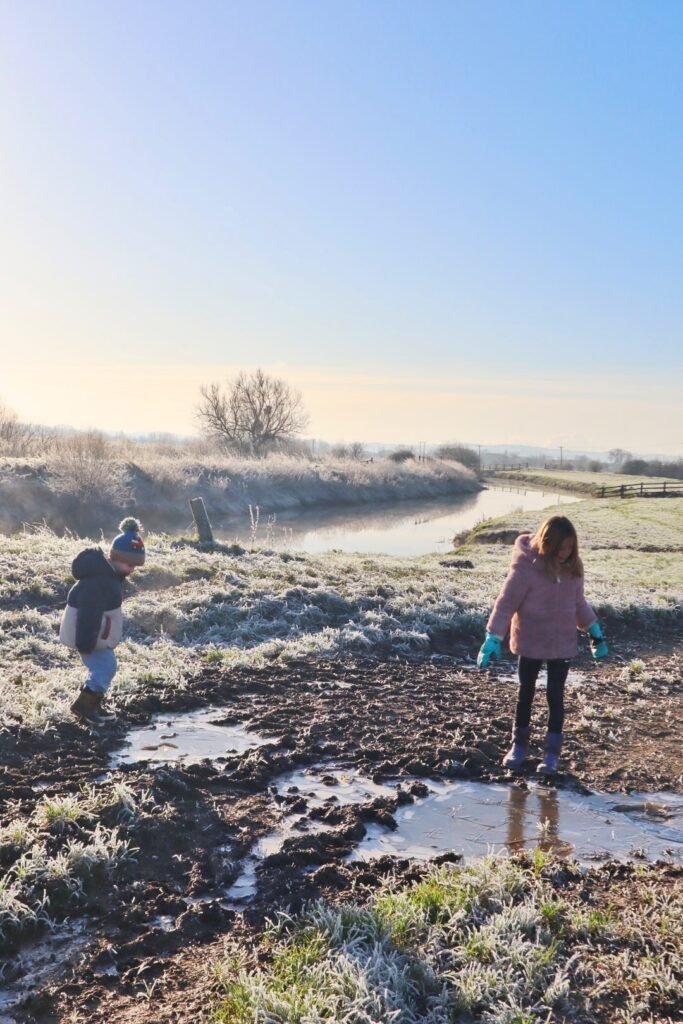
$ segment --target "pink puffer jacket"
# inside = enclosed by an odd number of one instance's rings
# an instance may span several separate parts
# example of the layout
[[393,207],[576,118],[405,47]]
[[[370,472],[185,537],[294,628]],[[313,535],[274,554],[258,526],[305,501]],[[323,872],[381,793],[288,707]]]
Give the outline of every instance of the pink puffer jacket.
[[515,541],[510,569],[487,623],[487,631],[502,638],[510,627],[510,649],[515,654],[541,660],[568,659],[574,656],[577,650],[577,628],[586,630],[598,619],[584,596],[583,578],[562,573],[557,577],[550,575],[543,557],[531,542],[531,535],[523,534]]

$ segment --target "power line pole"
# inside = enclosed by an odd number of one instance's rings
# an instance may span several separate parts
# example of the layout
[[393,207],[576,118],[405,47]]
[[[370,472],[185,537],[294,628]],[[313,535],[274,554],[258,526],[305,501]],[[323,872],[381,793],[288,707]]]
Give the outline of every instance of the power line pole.
[[563,463],[563,446],[559,446],[560,454],[560,466],[562,469]]

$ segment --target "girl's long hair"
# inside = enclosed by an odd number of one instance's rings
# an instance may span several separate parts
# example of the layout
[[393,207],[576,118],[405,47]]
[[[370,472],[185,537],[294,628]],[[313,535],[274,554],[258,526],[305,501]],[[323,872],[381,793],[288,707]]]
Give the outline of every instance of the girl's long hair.
[[[572,523],[566,516],[554,515],[545,520],[532,537],[532,544],[544,558],[549,572],[554,575],[564,572],[576,577],[583,577],[583,566],[579,553],[578,539],[576,531]],[[559,548],[566,539],[573,539],[573,552],[565,562],[560,562],[558,558]]]

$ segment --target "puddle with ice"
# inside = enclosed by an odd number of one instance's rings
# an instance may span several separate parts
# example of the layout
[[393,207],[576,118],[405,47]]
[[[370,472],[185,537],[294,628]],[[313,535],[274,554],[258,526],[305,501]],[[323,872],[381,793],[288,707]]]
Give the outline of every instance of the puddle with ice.
[[326,769],[293,771],[277,778],[274,788],[279,795],[303,797],[307,801],[309,808],[322,807],[327,803],[348,804],[359,804],[380,797],[395,797],[397,783],[389,784],[376,783],[370,779],[362,776],[353,770],[333,767]]
[[[285,774],[277,779],[272,788],[274,795],[294,803],[300,799],[306,801],[305,812],[328,805],[361,804],[380,796],[395,797],[397,785],[379,784],[350,770],[333,767],[326,770],[298,770]],[[305,816],[299,810],[285,814],[280,827],[257,842],[243,864],[242,873],[226,894],[229,908],[237,907],[255,894],[257,887],[257,868],[264,858],[280,851],[286,840],[292,837],[324,831],[330,828],[325,823]]]
[[602,794],[581,795],[540,785],[524,788],[507,785],[460,782],[445,783],[431,780],[429,795],[416,803],[398,808],[395,817],[398,829],[391,832],[373,823],[351,857],[355,860],[387,855],[423,860],[453,850],[471,858],[485,855],[489,851],[516,851],[538,847],[564,857],[571,857],[584,864],[601,859],[666,859],[680,862],[683,858],[683,798],[675,795],[615,797]]
[[[584,866],[601,859],[631,860],[635,859],[683,862],[683,797],[677,794],[621,795],[592,794],[585,796],[536,783],[524,788],[513,785],[428,780],[429,793],[409,804],[400,804],[395,811],[396,831],[375,823],[368,824],[365,836],[348,860],[367,860],[386,855],[423,861],[454,850],[470,860],[494,851],[516,852],[536,847],[575,859]],[[325,823],[301,815],[329,803],[364,803],[380,796],[396,797],[398,783],[377,784],[353,772],[336,769],[299,771],[281,777],[274,788],[278,797],[286,801],[281,827],[258,842],[242,864],[243,872],[226,894],[229,907],[237,908],[257,893],[259,865],[264,858],[279,851],[289,837],[326,830]],[[307,804],[295,807],[301,796]],[[401,780],[404,786],[415,780]]]
[[111,767],[121,764],[148,761],[155,763],[177,761],[183,764],[192,764],[207,759],[213,760],[230,755],[243,753],[271,741],[239,724],[221,724],[221,717],[225,718],[225,712],[212,708],[174,714],[157,715],[147,726],[132,730],[128,735],[124,747],[112,756]]
[[71,923],[67,922],[37,940],[28,943],[8,961],[0,960],[0,977],[3,983],[0,993],[0,1011],[11,1010],[48,983],[62,976],[66,966],[75,964],[92,938],[87,935],[85,927],[82,923]]

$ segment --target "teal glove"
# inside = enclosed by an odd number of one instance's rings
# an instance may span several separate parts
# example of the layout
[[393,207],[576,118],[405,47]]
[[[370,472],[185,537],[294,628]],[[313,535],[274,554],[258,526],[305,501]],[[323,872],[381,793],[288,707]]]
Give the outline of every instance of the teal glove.
[[488,667],[491,657],[499,659],[501,655],[501,640],[502,639],[487,631],[485,640],[480,649],[477,659],[477,664],[479,668],[484,668]]
[[588,628],[592,657],[596,660],[606,657],[608,654],[608,647],[605,641],[600,625],[596,622]]

